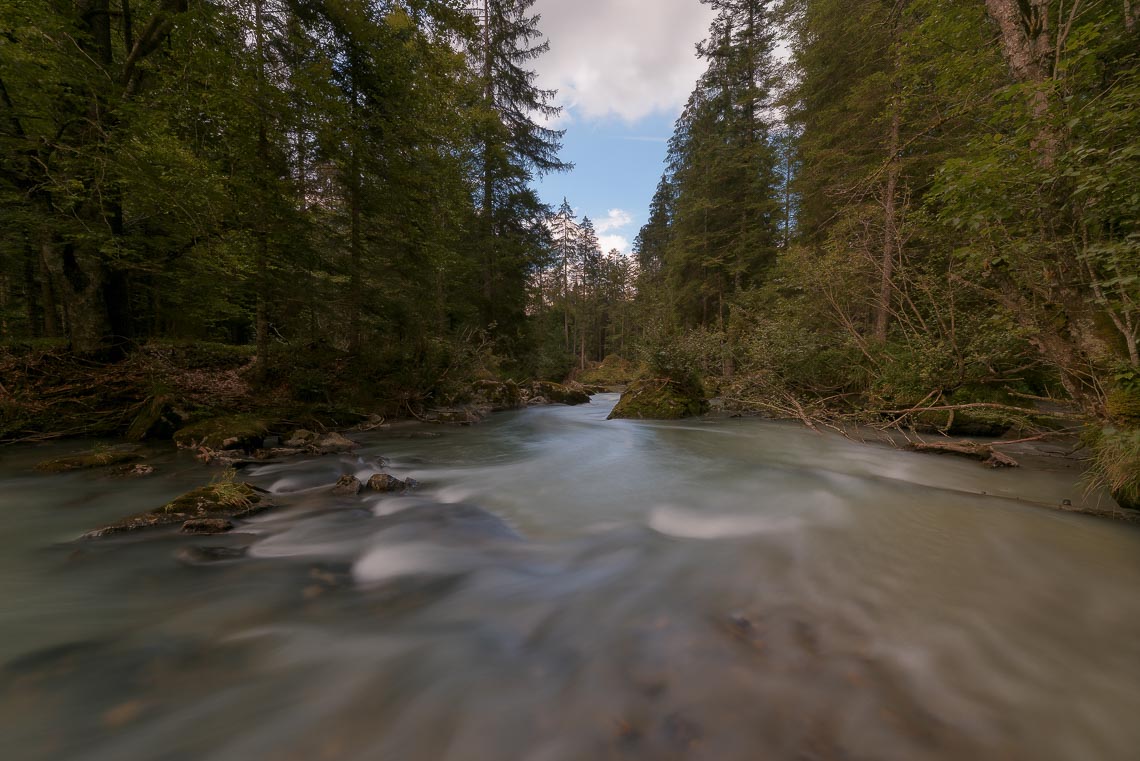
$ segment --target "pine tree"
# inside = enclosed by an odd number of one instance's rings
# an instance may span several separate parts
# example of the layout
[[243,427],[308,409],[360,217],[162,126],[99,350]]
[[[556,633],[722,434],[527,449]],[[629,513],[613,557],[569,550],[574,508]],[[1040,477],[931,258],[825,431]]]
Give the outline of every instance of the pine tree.
[[529,185],[535,175],[571,168],[557,157],[563,132],[543,126],[539,121],[555,118],[561,110],[552,104],[555,93],[536,86],[536,73],[526,66],[549,49],[538,27],[540,16],[530,14],[534,0],[483,0],[473,10],[480,28],[472,46],[473,63],[482,91],[483,116],[477,127],[479,202],[483,223],[478,245],[482,250],[484,313],[485,323],[515,323],[521,319],[525,281],[540,255],[535,247],[543,207]]

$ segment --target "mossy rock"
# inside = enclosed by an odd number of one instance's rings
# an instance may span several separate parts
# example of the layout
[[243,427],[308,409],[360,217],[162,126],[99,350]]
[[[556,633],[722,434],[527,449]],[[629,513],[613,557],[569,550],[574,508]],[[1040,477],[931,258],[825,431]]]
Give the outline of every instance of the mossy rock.
[[547,381],[537,381],[532,384],[532,396],[545,398],[552,403],[557,403],[569,405],[575,405],[589,403],[591,397],[585,390]]
[[622,395],[618,403],[610,414],[608,419],[642,419],[675,420],[702,414],[708,411],[708,403],[698,391],[675,381],[663,379],[648,379],[634,382]]
[[258,417],[241,415],[237,416],[208,419],[185,427],[174,433],[173,440],[181,448],[204,447],[215,450],[231,450],[236,449],[251,451],[262,446],[269,429],[268,422]]
[[35,466],[36,470],[47,473],[60,473],[72,471],[101,468],[132,463],[143,458],[135,447],[112,447],[114,448],[95,449],[68,456],[46,460],[39,463]]
[[1140,493],[1134,488],[1132,489],[1123,489],[1112,492],[1113,497],[1120,507],[1126,509],[1140,511]]
[[517,384],[512,381],[501,382],[496,380],[477,380],[472,383],[470,397],[478,405],[490,407],[494,411],[518,409],[525,406],[522,391]]
[[243,518],[268,509],[273,506],[264,492],[245,482],[221,481],[193,490],[154,510],[128,517],[116,522],[88,532],[84,538],[95,538],[167,525],[180,524],[193,520]]

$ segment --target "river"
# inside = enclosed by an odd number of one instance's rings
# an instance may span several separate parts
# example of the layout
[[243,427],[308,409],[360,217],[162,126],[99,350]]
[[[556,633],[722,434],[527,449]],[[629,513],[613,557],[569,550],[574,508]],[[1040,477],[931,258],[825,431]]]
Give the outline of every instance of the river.
[[[90,472],[46,477],[31,470],[35,461],[77,447],[69,443],[5,451],[0,466],[0,742],[4,759],[216,761],[716,759],[872,759],[1135,760],[1140,748],[1140,529],[1032,504],[1085,500],[1071,461],[1016,471],[989,471],[970,461],[908,453],[775,422],[734,418],[667,423],[605,420],[617,396],[603,395],[580,407],[553,406],[499,414],[474,427],[405,426],[353,436],[364,444],[356,453],[259,466],[244,475],[282,504],[224,537],[187,537],[163,528],[122,538],[75,541],[85,529],[161,504],[217,473],[184,453],[154,448],[155,477],[121,481]],[[413,494],[332,497],[328,488],[343,473],[373,473],[381,456],[392,474],[422,482]]]

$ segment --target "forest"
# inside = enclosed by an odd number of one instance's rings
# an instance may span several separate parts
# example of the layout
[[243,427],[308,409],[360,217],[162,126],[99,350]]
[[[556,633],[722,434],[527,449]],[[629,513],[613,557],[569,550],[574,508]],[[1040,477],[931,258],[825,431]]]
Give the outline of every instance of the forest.
[[[412,411],[460,398],[464,385],[481,378],[614,381],[605,368],[621,365],[739,409],[811,421],[870,421],[963,434],[1079,435],[1094,454],[1093,475],[1125,504],[1140,504],[1140,6],[1123,0],[707,0],[717,16],[697,50],[705,66],[669,140],[664,171],[631,257],[601,250],[592,221],[544,204],[533,188],[537,176],[572,169],[561,158],[555,92],[541,89],[532,65],[548,48],[532,0],[63,0],[0,0],[0,309],[3,439],[21,440],[60,428],[60,399],[91,378],[66,368],[143,367],[149,386],[122,392],[132,405],[161,396],[163,376],[214,362],[238,364],[256,399]],[[68,432],[107,433],[96,425],[69,424]],[[67,408],[69,421],[92,409],[87,402]],[[130,419],[112,415],[110,428],[121,433]]]

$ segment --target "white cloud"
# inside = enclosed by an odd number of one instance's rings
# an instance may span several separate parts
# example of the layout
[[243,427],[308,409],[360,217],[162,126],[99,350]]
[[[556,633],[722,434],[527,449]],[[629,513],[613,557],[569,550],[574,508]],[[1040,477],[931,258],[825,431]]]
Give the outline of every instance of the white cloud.
[[595,228],[599,235],[605,234],[625,227],[632,222],[632,217],[629,212],[617,208],[610,209],[605,218],[595,221]]
[[620,235],[599,235],[599,241],[600,247],[603,253],[609,253],[612,249],[616,249],[623,254],[627,254],[631,253],[631,244],[627,237]]
[[551,50],[535,62],[541,86],[559,90],[558,103],[566,108],[565,118],[594,119],[615,116],[630,122],[658,112],[674,113],[683,105],[705,65],[696,57],[694,45],[705,36],[713,15],[709,7],[694,0],[537,0],[532,10],[542,15],[540,28],[550,41]]

